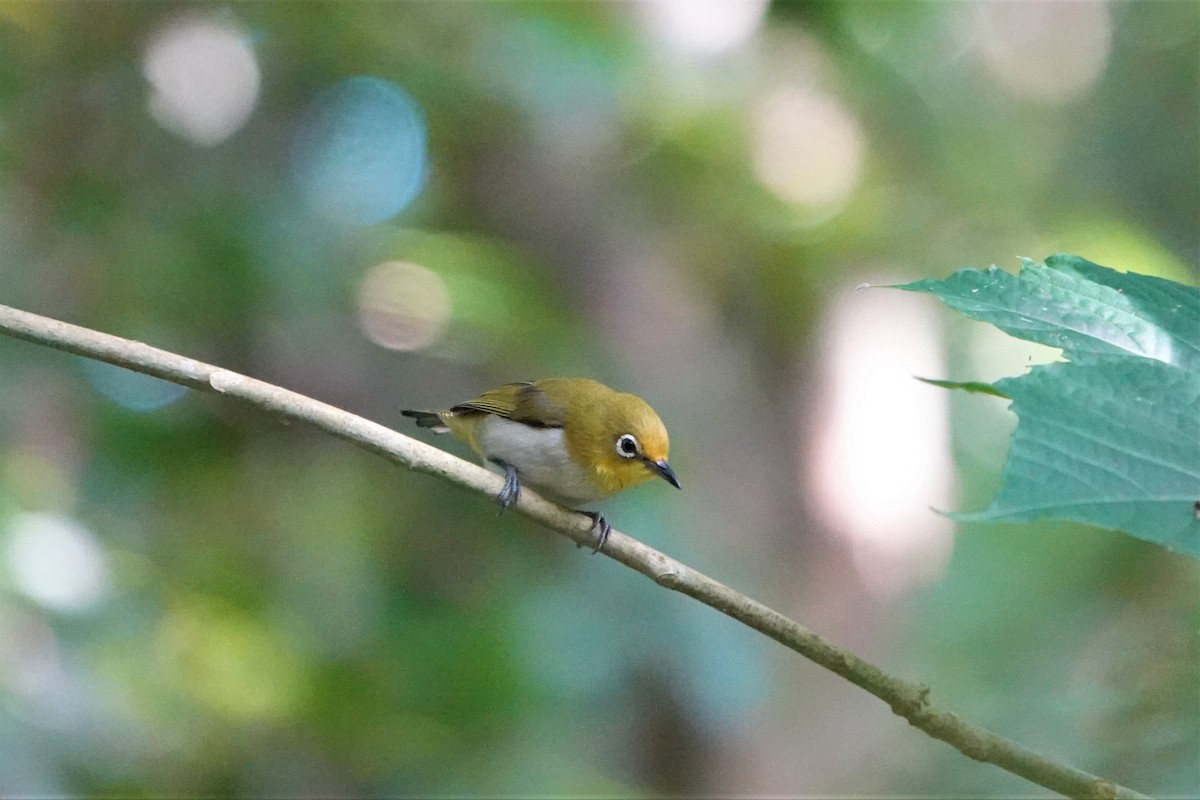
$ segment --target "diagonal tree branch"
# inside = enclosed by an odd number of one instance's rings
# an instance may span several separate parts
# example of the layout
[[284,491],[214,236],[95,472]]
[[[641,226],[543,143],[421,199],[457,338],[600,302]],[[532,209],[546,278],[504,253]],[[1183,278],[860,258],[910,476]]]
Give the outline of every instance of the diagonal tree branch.
[[[1083,798],[1146,798],[1131,789],[1049,759],[1018,744],[967,723],[929,703],[929,688],[890,676],[769,607],[613,529],[602,553],[668,588],[686,594],[760,632],[885,701],[892,711],[929,735],[951,745],[970,758],[993,764],[1065,796]],[[473,464],[375,423],[307,397],[255,379],[136,342],[0,305],[0,331],[9,335],[126,368],[193,388],[236,398],[290,420],[301,421],[413,470],[432,474],[491,497],[500,491],[503,478]],[[584,546],[594,544],[590,518],[560,507],[529,491],[523,491],[515,510]]]

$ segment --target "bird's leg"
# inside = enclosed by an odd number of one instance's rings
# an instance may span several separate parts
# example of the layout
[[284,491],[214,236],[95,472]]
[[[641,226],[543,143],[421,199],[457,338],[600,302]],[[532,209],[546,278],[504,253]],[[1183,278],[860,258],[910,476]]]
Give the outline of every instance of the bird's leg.
[[607,540],[612,529],[611,525],[603,516],[600,512],[589,512],[585,511],[581,512],[592,519],[592,524],[589,529],[589,533],[595,531],[597,535],[596,543],[593,549],[593,555],[600,551]]
[[519,476],[515,467],[499,460],[491,459],[493,463],[505,470],[505,480],[501,490],[496,497],[496,501],[506,510],[514,506],[520,498],[521,486]]

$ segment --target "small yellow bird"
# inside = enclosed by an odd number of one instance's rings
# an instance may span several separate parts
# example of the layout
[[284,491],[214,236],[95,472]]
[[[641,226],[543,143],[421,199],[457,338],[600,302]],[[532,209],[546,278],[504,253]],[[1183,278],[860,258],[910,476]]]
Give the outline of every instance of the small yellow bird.
[[[504,470],[505,482],[496,499],[506,509],[517,503],[523,481],[558,504],[573,508],[601,500],[659,476],[677,488],[682,488],[667,460],[669,447],[667,431],[656,412],[642,399],[586,378],[552,378],[531,382],[510,383],[488,391],[474,399],[440,411],[403,410],[401,414],[414,418],[417,425],[441,433],[450,433],[465,442],[486,461]],[[594,553],[602,548],[612,527],[599,512],[581,512],[591,517],[598,536]]]

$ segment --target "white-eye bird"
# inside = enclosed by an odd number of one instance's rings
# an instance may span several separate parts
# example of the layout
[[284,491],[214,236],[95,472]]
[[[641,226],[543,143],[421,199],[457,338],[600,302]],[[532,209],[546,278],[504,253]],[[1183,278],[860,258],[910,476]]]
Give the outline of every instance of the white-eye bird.
[[[403,410],[401,414],[414,418],[417,425],[443,434],[448,432],[467,443],[480,457],[503,470],[506,480],[496,499],[506,509],[516,504],[524,482],[549,499],[572,509],[599,501],[659,476],[678,489],[681,485],[667,460],[669,447],[667,431],[657,413],[643,399],[631,394],[618,392],[598,382],[584,378],[550,378],[537,381],[506,384],[442,411]],[[612,527],[599,512],[582,511],[592,518],[597,540],[593,553],[599,550],[607,539]]]

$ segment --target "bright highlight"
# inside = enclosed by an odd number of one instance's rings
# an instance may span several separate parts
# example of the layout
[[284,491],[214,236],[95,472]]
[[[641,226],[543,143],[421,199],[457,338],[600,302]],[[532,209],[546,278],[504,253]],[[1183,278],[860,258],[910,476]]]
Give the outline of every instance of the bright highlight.
[[387,349],[410,351],[429,347],[441,338],[449,323],[452,307],[449,293],[443,280],[438,274],[421,265],[400,261],[388,261],[373,266],[364,276],[358,291],[358,315],[359,327],[368,339]]
[[997,84],[1012,95],[1051,105],[1063,104],[1086,96],[1101,76],[1111,52],[1112,23],[1108,6],[1102,2],[985,2],[976,4],[970,22],[983,62]]
[[750,40],[761,27],[767,12],[768,0],[651,0],[635,5],[643,17],[648,29],[667,45],[682,53],[706,56],[716,55],[734,49]]
[[27,513],[14,516],[10,521],[7,554],[13,584],[20,592],[41,605],[54,611],[77,612],[85,610],[96,603],[107,591],[108,574],[102,551],[91,532],[69,517],[42,513]]
[[184,18],[163,27],[154,35],[143,56],[143,72],[151,90],[147,103],[150,114],[163,127],[198,145],[211,146],[224,141],[244,125],[256,105],[260,88],[260,74],[255,56],[242,31],[222,21],[202,18]]
[[857,120],[837,98],[808,87],[787,86],[769,93],[758,102],[752,113],[752,162],[754,173],[761,184],[783,200],[813,209],[835,212],[842,208],[860,182],[865,147],[864,138]]
[[833,307],[826,325],[823,372],[809,462],[809,479],[804,482],[815,509],[826,525],[850,541],[855,563],[866,586],[884,595],[936,579],[947,561],[952,547],[951,523],[930,509],[953,507],[953,468],[950,456],[947,391],[918,382],[913,376],[940,376],[946,373],[933,305],[901,303],[891,293],[862,291],[845,293]]

